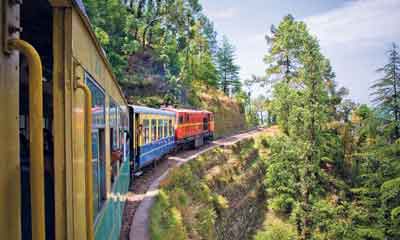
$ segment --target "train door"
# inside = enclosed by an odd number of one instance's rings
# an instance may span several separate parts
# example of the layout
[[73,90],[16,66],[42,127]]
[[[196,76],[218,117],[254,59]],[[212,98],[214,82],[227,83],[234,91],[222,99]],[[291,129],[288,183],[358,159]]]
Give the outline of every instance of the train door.
[[134,123],[135,121],[134,127],[135,125],[134,132],[135,138],[134,145],[135,157],[133,163],[134,165],[133,168],[135,172],[139,166],[138,161],[139,161],[140,151],[140,140],[143,133],[143,127],[141,123],[140,125],[140,118],[138,113],[134,113]]
[[[43,101],[43,120],[42,118],[44,169],[44,196],[44,200],[45,226],[39,226],[45,229],[45,235],[46,239],[55,239],[55,233],[54,176],[54,163],[53,138],[54,134],[53,123],[53,82],[52,78],[53,74],[52,9],[48,1],[41,0],[36,2],[30,1],[24,1],[20,8],[21,14],[21,26],[22,30],[20,38],[30,43],[37,51],[42,62],[42,84],[43,98],[32,101]],[[20,64],[19,108],[20,127],[19,125],[20,149],[21,179],[21,211],[22,239],[33,239],[36,234],[37,223],[31,213],[37,208],[36,204],[31,204],[30,198],[35,198],[31,186],[36,180],[31,177],[34,168],[30,151],[27,143],[38,140],[31,137],[30,133],[33,126],[29,119],[32,113],[29,109],[32,100],[30,97],[32,84],[29,80],[32,69],[29,69],[29,59],[21,55]]]
[[209,126],[208,127],[209,123],[209,114],[205,114],[207,115],[203,115],[203,131],[207,131]]

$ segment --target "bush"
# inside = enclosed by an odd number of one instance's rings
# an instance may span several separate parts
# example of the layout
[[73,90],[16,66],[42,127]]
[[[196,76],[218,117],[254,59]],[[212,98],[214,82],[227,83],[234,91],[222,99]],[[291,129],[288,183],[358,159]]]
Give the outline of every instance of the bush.
[[269,142],[267,138],[262,138],[261,143],[261,145],[265,148],[269,148],[270,146]]
[[151,210],[151,217],[150,230],[152,239],[157,240],[183,240],[187,239],[186,232],[182,220],[182,216],[177,208],[171,207],[168,196],[164,191],[160,191],[155,203]]
[[285,194],[282,194],[272,199],[270,203],[270,206],[272,210],[278,213],[285,214],[289,214],[292,212],[295,202],[295,200],[289,196]]
[[255,237],[254,236],[254,240],[295,240],[296,238],[296,234],[294,230],[290,225],[282,223],[276,223],[266,226],[267,230],[257,233]]

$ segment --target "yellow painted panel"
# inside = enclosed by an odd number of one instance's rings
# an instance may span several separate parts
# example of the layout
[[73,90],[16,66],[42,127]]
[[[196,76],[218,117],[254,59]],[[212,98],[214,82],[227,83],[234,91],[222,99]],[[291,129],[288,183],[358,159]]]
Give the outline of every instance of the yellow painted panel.
[[74,58],[82,64],[83,68],[104,88],[108,95],[112,96],[112,98],[116,101],[118,105],[126,105],[126,102],[122,93],[112,73],[111,68],[106,60],[103,55],[102,50],[98,48],[97,43],[92,32],[88,28],[87,24],[82,18],[77,11],[74,11],[72,20],[73,36],[72,45]]
[[[73,159],[72,164],[73,178],[73,210],[74,232],[74,239],[86,239],[86,227],[85,194],[85,126],[85,116],[84,112],[85,100],[84,93],[78,89],[74,91],[73,108],[73,136],[72,140],[73,146]],[[83,72],[80,68],[76,68],[75,76],[83,77]]]
[[[158,139],[158,120],[172,120],[173,129],[174,127],[175,117],[171,116],[158,115],[152,114],[139,114],[139,119],[138,123],[143,125],[143,121],[145,120],[149,120],[149,125],[150,131],[149,129],[150,139],[151,142],[152,130],[152,125],[151,120],[157,120],[156,122],[157,126],[156,135],[156,139]],[[139,146],[145,145],[144,144],[144,130],[143,130],[141,135],[139,139],[140,139]]]
[[66,202],[65,155],[65,111],[64,78],[64,71],[65,67],[64,60],[64,13],[63,9],[58,8],[54,8],[53,13],[53,63],[53,105],[55,106],[53,109],[53,114],[54,154],[54,164],[55,186],[55,221],[56,231],[55,229],[56,239],[67,239],[66,228],[67,224],[66,217]]

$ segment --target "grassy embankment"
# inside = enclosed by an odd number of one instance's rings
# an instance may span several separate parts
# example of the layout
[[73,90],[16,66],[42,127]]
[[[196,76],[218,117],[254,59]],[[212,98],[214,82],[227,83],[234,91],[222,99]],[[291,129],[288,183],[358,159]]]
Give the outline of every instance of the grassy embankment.
[[190,162],[172,170],[167,178],[161,185],[161,190],[151,211],[151,240],[212,239],[250,239],[263,224],[265,214],[266,198],[263,190],[264,162],[265,157],[268,153],[264,137],[259,137],[243,140],[235,145],[223,148],[217,148],[198,157]]

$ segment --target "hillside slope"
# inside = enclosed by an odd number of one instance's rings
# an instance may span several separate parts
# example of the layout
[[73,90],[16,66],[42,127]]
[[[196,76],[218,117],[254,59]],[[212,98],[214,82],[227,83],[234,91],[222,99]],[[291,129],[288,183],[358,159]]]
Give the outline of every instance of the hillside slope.
[[248,128],[248,124],[246,122],[244,107],[234,99],[227,96],[220,91],[212,88],[201,91],[198,95],[200,108],[205,109],[214,113],[215,115],[215,132],[216,137],[228,135]]
[[231,147],[217,148],[200,156],[188,163],[171,171],[168,176],[161,184],[162,189],[151,211],[151,239],[158,240],[209,239],[207,240],[218,239],[226,240],[235,239],[250,239],[261,226],[264,220],[266,199],[263,189],[263,163],[261,159],[267,152],[262,136],[240,141]]

